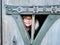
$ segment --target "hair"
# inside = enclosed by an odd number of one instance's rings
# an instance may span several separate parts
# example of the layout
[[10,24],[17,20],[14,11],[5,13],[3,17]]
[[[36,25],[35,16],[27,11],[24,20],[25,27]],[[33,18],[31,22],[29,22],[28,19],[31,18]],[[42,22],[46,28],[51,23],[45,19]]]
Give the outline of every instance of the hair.
[[24,16],[22,17],[23,19],[29,17],[32,19],[32,16]]

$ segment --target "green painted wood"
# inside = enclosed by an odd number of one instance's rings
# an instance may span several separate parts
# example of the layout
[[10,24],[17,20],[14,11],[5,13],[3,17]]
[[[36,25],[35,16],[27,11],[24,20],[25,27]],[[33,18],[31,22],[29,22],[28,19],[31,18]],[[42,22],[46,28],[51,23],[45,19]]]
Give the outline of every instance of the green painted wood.
[[[39,6],[17,6],[9,5],[5,5],[6,10],[6,14],[11,15],[13,13],[15,13],[15,15],[24,14],[60,14],[60,10],[58,9],[60,9],[60,5],[51,5]],[[41,12],[41,10],[42,10],[42,11]]]
[[2,38],[1,40],[2,35],[1,32],[2,32],[1,27],[2,29],[1,24],[2,26],[1,21],[1,17],[2,19],[1,14],[1,3],[2,5],[1,0],[0,1],[0,45],[1,45],[2,41],[1,43]]
[[[41,14],[39,15],[44,14],[50,14],[45,21],[40,30],[38,34],[35,39],[35,41],[34,39],[32,45],[40,45],[44,37],[49,29],[55,21],[59,18],[60,18],[60,15],[56,15],[59,14],[60,14],[60,12],[58,13],[54,13],[46,12],[48,13],[44,12],[40,12],[36,13],[25,11],[27,12],[22,12],[18,13],[18,12],[14,10],[13,12],[12,9],[10,10],[9,11],[7,7],[6,8],[6,14],[9,14],[13,16],[14,20],[15,20],[17,25],[19,29],[21,34],[24,41],[25,45],[31,45],[31,40],[30,40],[28,35],[26,31],[21,17],[20,14],[32,14],[30,15],[35,14]],[[33,8],[33,6],[29,7],[31,6],[23,6],[21,7],[28,8]],[[40,6],[38,7],[45,8],[46,8],[46,6]],[[11,8],[15,8],[19,7],[17,6],[18,7],[13,6],[15,7],[12,6]],[[59,5],[58,5],[57,6],[59,9],[60,7]],[[47,6],[47,8],[51,7],[52,6]],[[55,6],[53,5],[52,5],[53,7]],[[8,7],[10,8],[9,6]],[[13,13],[13,14],[12,15],[12,13]],[[55,14],[55,15],[54,16],[54,14]]]
[[25,29],[22,19],[20,15],[16,15],[12,14],[13,17],[16,22],[17,25],[20,31],[22,37],[24,41],[25,45],[31,45],[29,37]]
[[42,40],[46,34],[49,29],[55,21],[59,18],[60,18],[60,15],[49,15],[42,26],[40,30],[35,39],[36,40],[34,40],[32,45],[40,45],[42,41]]

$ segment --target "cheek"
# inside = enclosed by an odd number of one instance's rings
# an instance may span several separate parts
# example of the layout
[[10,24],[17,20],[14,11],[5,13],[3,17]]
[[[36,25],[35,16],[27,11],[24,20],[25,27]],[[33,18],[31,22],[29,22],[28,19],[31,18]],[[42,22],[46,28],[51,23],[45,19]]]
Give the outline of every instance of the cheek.
[[25,24],[25,20],[23,20],[24,25]]
[[23,22],[26,23],[26,20],[24,18]]
[[32,20],[31,19],[30,24],[32,24]]

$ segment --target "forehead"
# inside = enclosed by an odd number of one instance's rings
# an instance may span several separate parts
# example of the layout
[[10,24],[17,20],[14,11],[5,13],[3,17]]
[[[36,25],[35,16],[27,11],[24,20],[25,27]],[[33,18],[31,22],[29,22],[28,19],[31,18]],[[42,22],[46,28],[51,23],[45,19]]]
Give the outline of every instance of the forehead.
[[23,16],[23,18],[32,18],[32,16]]

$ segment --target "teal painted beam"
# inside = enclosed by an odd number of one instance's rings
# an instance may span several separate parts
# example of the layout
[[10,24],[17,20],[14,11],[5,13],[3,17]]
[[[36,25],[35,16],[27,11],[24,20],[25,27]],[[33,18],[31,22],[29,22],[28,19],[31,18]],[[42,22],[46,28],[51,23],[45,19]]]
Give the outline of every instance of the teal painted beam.
[[2,12],[1,8],[2,10],[1,6],[2,2],[1,4],[1,0],[0,1],[0,45],[1,45],[2,41],[1,43],[2,39],[1,40],[2,35],[2,29],[1,31],[2,25],[1,27],[2,23],[1,25],[1,17],[2,19],[1,15],[2,17],[1,12]]
[[12,14],[12,16],[16,22],[16,23],[18,27],[22,37],[25,44],[26,45],[31,45],[31,43],[28,35],[25,29],[22,19],[20,15],[16,15]]
[[40,30],[35,39],[36,40],[34,40],[32,45],[40,45],[44,37],[48,31],[49,29],[58,18],[60,18],[60,15],[49,15],[42,26]]
[[17,6],[9,5],[5,5],[6,10],[6,14],[11,15],[13,12],[15,15],[24,14],[60,14],[60,10],[58,9],[60,9],[60,5],[51,5],[39,6]]

